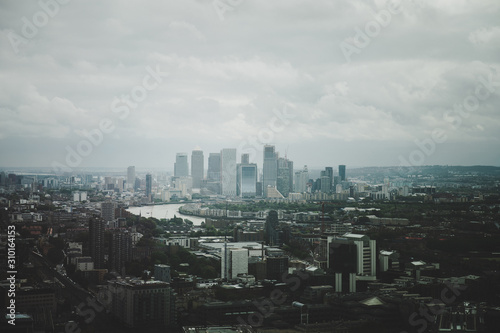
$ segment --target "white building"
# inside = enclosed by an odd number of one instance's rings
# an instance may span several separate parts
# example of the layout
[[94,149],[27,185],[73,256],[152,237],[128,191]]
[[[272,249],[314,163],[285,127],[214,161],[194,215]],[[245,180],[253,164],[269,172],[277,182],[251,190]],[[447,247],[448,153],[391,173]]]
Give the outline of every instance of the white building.
[[184,248],[190,248],[191,244],[191,238],[187,237],[176,237],[166,238],[154,237],[153,239],[158,242],[165,245],[176,245],[180,246]]
[[[239,274],[248,274],[248,258],[249,254],[247,249],[227,249],[227,254],[225,248],[222,248],[221,257],[221,276],[229,280],[236,279]],[[227,270],[226,267],[226,262],[227,264]]]
[[308,171],[307,166],[304,166],[303,170],[299,171],[295,173],[295,187],[294,191],[298,193],[303,193],[307,191],[307,183],[309,180],[309,175]]
[[81,271],[89,271],[94,269],[94,263],[91,257],[77,257],[76,259],[75,257],[76,268],[74,269]]
[[127,189],[134,189],[135,183],[135,166],[129,166],[127,169],[127,181],[126,185]]
[[334,268],[335,264],[335,260],[351,260],[346,251],[341,248],[347,246],[351,247],[355,247],[355,255],[352,259],[352,263],[358,280],[372,280],[376,278],[376,260],[377,256],[376,249],[376,241],[371,239],[366,235],[350,233],[346,233],[339,237],[335,236],[328,236],[328,245],[327,260],[329,268]]

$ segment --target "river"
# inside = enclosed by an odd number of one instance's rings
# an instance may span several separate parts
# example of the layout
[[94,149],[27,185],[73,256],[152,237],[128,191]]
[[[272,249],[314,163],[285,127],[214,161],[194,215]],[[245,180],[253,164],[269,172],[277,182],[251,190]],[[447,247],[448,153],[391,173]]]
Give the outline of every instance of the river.
[[156,205],[136,207],[131,207],[126,210],[133,214],[137,215],[141,214],[141,216],[146,217],[153,217],[159,219],[169,219],[175,216],[192,221],[195,226],[199,226],[203,222],[205,221],[205,218],[195,216],[185,215],[179,213],[178,208],[186,204],[167,204],[163,205]]

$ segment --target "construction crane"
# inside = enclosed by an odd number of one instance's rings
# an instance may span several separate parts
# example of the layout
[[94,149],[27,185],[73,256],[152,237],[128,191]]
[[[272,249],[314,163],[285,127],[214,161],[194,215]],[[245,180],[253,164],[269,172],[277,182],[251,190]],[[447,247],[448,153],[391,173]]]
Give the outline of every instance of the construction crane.
[[321,204],[322,209],[321,226],[321,234],[323,234],[325,230],[325,205],[328,204],[334,204],[333,202],[327,201],[320,201],[319,204]]

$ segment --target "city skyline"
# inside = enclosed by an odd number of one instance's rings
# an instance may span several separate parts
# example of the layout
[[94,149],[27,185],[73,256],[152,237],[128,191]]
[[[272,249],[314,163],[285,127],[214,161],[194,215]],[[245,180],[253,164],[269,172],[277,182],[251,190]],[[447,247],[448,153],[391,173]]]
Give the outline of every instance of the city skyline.
[[327,165],[371,166],[426,165],[500,165],[500,119],[497,114],[500,103],[500,83],[498,3],[494,1],[471,2],[375,1],[324,2],[254,1],[234,2],[223,10],[212,3],[192,0],[181,4],[156,1],[123,5],[116,0],[103,4],[94,1],[59,3],[54,7],[43,6],[36,2],[5,2],[0,5],[0,63],[1,89],[0,102],[0,167],[52,167],[59,170],[76,170],[89,167],[121,167],[130,165],[170,169],[175,160],[175,152],[201,149],[205,152],[216,152],[225,147],[235,147],[239,153],[249,153],[251,162],[261,164],[263,145],[274,145],[298,165],[320,168]]

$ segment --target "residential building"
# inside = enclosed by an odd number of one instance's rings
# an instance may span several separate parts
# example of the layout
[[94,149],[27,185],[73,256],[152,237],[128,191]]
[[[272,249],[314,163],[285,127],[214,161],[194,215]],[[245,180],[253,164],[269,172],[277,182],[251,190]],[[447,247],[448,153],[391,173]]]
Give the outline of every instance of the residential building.
[[103,220],[107,222],[109,221],[113,221],[115,218],[115,203],[110,201],[106,201],[108,202],[102,202],[101,205],[101,216]]
[[90,255],[94,262],[94,266],[96,269],[100,269],[104,268],[104,232],[105,224],[104,220],[98,219],[91,219],[89,222],[89,239]]

